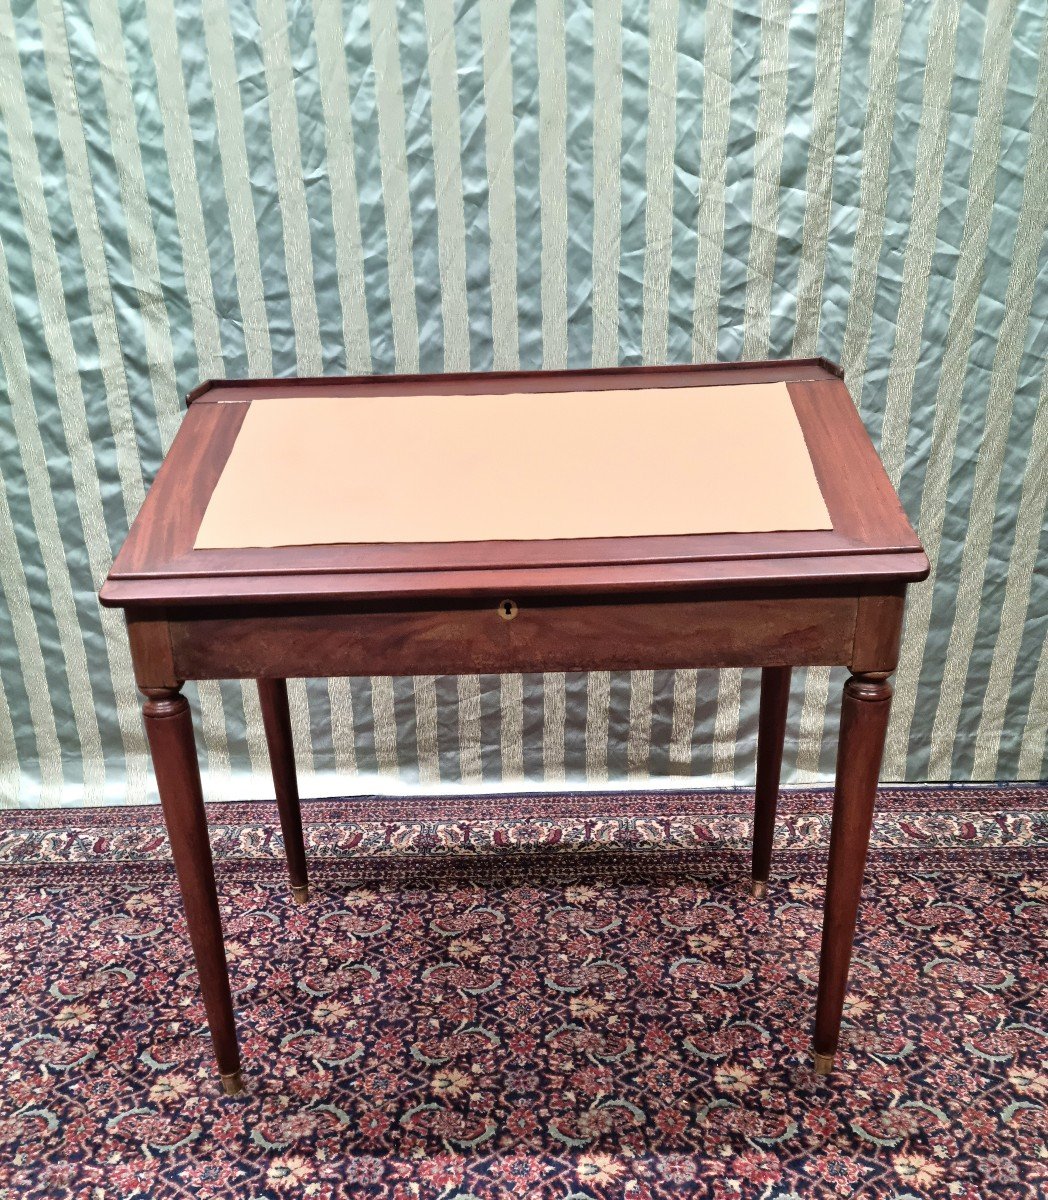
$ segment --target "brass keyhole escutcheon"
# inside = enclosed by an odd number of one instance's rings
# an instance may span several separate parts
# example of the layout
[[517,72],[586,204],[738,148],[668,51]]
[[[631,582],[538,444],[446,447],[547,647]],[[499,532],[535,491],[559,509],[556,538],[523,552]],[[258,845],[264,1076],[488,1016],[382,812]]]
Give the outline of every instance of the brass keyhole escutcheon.
[[508,621],[512,620],[517,616],[518,608],[516,602],[509,600],[502,600],[498,606],[498,612],[500,617],[504,620]]

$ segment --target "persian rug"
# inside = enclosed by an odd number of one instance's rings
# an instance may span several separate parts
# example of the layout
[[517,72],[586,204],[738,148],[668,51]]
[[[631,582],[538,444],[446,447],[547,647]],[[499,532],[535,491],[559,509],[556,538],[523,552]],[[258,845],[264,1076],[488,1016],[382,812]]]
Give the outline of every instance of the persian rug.
[[809,1065],[830,799],[826,791],[790,792],[782,800],[770,896],[757,902],[746,891],[752,798],[747,792],[320,801],[303,803],[313,896],[305,908],[290,903],[273,804],[224,804],[209,808],[248,1091],[236,1099],[220,1096],[163,828],[157,808],[0,813],[0,1197],[65,1198],[364,1197],[481,1200],[512,1196],[586,1200],[696,1196],[717,1198],[870,1197],[1030,1198],[1048,1193],[1046,787],[883,789],[875,827],[837,1073],[817,1079]]

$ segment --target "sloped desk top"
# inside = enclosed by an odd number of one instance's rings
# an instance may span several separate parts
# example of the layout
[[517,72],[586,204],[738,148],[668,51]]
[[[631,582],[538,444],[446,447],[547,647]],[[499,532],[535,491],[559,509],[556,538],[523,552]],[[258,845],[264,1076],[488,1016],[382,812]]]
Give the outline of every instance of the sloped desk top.
[[100,596],[105,605],[128,606],[380,596],[660,590],[851,578],[909,581],[924,575],[927,562],[836,369],[817,359],[757,365],[314,380],[216,381],[200,387]]

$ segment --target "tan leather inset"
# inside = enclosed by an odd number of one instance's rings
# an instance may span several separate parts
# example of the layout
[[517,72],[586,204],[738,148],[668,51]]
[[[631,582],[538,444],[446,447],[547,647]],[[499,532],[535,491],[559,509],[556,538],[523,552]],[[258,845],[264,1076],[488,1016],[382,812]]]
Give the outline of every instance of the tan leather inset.
[[785,383],[474,396],[348,397],[320,396],[253,400],[194,541],[197,549],[334,544],[522,540],[828,529],[832,526]]

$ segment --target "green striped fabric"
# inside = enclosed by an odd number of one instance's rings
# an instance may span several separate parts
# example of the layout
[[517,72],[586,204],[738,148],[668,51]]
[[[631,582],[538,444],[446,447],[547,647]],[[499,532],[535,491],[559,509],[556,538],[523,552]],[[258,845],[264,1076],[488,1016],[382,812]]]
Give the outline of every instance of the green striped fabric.
[[[932,578],[913,589],[883,775],[892,781],[1044,777],[1048,707],[1046,500],[1048,496],[1048,54],[1044,5],[1031,0],[826,0],[799,6],[784,0],[420,0],[177,0],[0,1],[0,805],[131,803],[154,798],[122,615],[99,609],[95,594],[179,423],[184,392],[209,377],[692,362],[821,354],[842,362],[850,389],[932,559]],[[758,675],[752,671],[295,681],[290,688],[295,742],[305,792],[507,785],[751,783]],[[209,796],[265,795],[267,759],[253,684],[191,687]],[[803,783],[832,778],[841,672],[796,671],[784,773]]]

